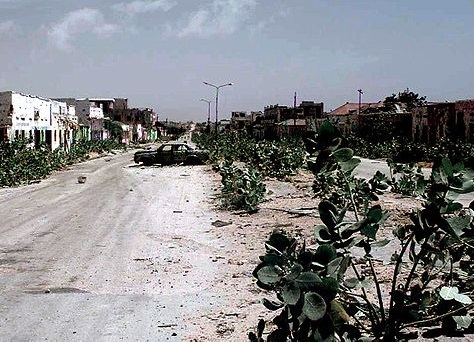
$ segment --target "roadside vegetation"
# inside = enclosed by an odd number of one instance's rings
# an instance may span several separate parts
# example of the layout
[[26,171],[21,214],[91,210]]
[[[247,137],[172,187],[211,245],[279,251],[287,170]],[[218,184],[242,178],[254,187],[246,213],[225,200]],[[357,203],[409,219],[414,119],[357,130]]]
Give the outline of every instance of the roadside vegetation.
[[[318,132],[309,133],[303,140],[257,141],[241,133],[222,134],[218,137],[201,135],[197,143],[211,151],[211,160],[222,177],[222,199],[226,209],[256,211],[264,196],[264,177],[274,177],[284,180],[303,166],[314,174],[313,189],[317,198],[320,223],[316,222],[311,239],[284,231],[274,231],[265,243],[265,252],[253,273],[258,286],[274,297],[262,299],[263,306],[276,313],[272,322],[259,321],[256,332],[249,333],[250,341],[394,341],[418,338],[422,327],[427,332],[424,337],[472,335],[474,249],[474,200],[467,209],[456,201],[457,195],[474,191],[473,145],[445,140],[433,147],[416,144],[403,144],[395,139],[380,145],[354,137],[344,138],[329,122],[325,122]],[[393,239],[380,239],[377,234],[391,214],[381,206],[378,198],[388,191],[422,199],[423,206],[403,214],[407,217],[393,232]],[[367,180],[354,177],[353,172],[360,162],[356,156],[386,159],[391,171],[389,177],[378,172]],[[380,281],[380,274],[372,254],[374,248],[382,249],[395,240],[399,247],[387,266],[392,274],[389,283]],[[421,161],[432,163],[432,171],[428,180],[416,164]]]
[[53,172],[64,168],[75,163],[87,160],[90,156],[90,152],[101,153],[108,152],[119,149],[125,149],[126,146],[114,140],[94,140],[90,141],[82,140],[77,141],[71,146],[70,151],[66,152],[60,148],[53,151],[46,145],[42,145],[38,148],[32,149],[29,141],[25,140],[16,140],[12,142],[2,142],[0,145],[0,187],[6,187],[17,186],[23,184],[28,184],[40,181],[48,176]]
[[386,159],[392,162],[399,163],[431,162],[440,157],[448,157],[454,162],[467,160],[472,164],[474,157],[474,145],[444,138],[432,147],[422,143],[407,142],[406,139],[394,138],[387,140],[373,141],[352,135],[346,138],[347,145],[351,147],[356,155],[364,158],[375,159]]
[[264,200],[265,190],[264,180],[268,177],[280,179],[284,179],[294,174],[304,163],[306,154],[302,140],[290,137],[279,140],[271,141],[264,140],[258,141],[244,132],[228,132],[217,136],[213,134],[209,135],[203,134],[193,136],[194,141],[199,147],[210,151],[210,161],[222,177],[221,203],[223,208],[237,210],[256,211],[260,203]]
[[[360,161],[351,149],[342,146],[343,138],[329,123],[325,123],[318,133],[307,137],[308,167],[315,175],[315,190],[327,190],[314,193],[323,197],[318,206],[321,224],[315,225],[313,238],[307,244],[303,238],[284,231],[274,231],[265,244],[266,254],[260,257],[261,262],[253,272],[257,285],[276,297],[262,300],[266,308],[277,313],[268,329],[268,322],[260,320],[256,333],[249,333],[250,341],[394,341],[418,338],[419,327],[430,328],[433,336],[472,333],[472,314],[474,238],[474,200],[467,209],[455,201],[457,194],[474,191],[474,172],[461,162],[454,164],[447,158],[435,157],[431,177],[425,181],[411,168],[396,167],[396,173],[416,175],[401,179],[402,185],[377,173],[371,180],[356,180],[352,173]],[[391,187],[410,194],[421,194],[424,206],[408,213],[409,223],[401,226],[392,233],[400,246],[391,259],[392,278],[387,289],[379,279],[380,275],[375,266],[372,249],[385,247],[390,241],[378,239],[376,234],[391,214],[377,203],[378,196]],[[321,189],[328,181],[332,186]]]

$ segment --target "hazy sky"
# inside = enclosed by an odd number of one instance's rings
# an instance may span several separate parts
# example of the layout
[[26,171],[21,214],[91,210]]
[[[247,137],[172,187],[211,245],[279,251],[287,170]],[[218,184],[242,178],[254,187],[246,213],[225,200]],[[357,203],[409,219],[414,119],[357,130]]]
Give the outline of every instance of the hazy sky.
[[214,99],[215,90],[201,82],[205,81],[218,85],[233,82],[234,86],[222,88],[219,94],[219,118],[228,118],[233,110],[260,110],[271,104],[292,105],[294,91],[298,93],[298,102],[305,100],[324,102],[326,110],[333,109],[347,101],[357,102],[357,89],[364,89],[363,101],[378,101],[393,93],[408,88],[434,101],[474,98],[474,0],[188,0],[99,0],[0,0],[0,90],[12,90],[47,97],[127,97],[132,107],[154,107],[161,119],[206,121],[208,105],[199,98]]

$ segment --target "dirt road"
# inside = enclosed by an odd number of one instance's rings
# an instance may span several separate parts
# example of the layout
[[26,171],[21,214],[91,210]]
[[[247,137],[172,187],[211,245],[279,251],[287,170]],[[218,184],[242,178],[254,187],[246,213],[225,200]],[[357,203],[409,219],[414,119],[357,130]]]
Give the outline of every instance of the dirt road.
[[[211,232],[213,222],[218,220],[211,200],[213,193],[209,166],[179,167],[156,167],[144,168],[133,165],[132,152],[125,152],[76,165],[38,184],[12,189],[0,189],[0,336],[3,341],[115,341],[119,340],[142,341],[190,340],[190,336],[202,336],[200,332],[207,329],[202,320],[206,314],[227,306],[228,294],[224,287],[215,286],[219,265],[223,264],[219,252],[229,249],[225,241]],[[84,184],[77,183],[81,174],[88,178]]]

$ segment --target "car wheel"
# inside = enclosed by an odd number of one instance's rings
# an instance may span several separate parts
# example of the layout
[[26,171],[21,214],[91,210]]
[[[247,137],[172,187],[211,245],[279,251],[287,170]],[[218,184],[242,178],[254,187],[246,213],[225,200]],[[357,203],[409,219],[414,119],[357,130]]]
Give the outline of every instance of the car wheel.
[[198,157],[194,156],[190,156],[188,157],[187,157],[184,164],[187,165],[198,165],[202,164],[202,162]]
[[154,165],[153,164],[153,163],[151,159],[147,158],[146,158],[141,161],[143,161],[143,165],[148,166]]

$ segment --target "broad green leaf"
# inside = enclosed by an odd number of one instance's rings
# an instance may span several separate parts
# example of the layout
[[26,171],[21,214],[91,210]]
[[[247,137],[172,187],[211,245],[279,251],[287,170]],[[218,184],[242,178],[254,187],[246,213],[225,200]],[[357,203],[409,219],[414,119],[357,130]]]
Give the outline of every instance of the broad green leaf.
[[297,284],[303,289],[309,289],[322,282],[321,278],[316,274],[312,272],[304,272],[300,274],[300,275],[296,280]]
[[337,256],[336,251],[336,250],[333,246],[329,245],[320,245],[314,255],[314,261],[318,262],[324,265],[326,265]]
[[265,248],[270,251],[274,252],[279,255],[280,255],[284,254],[279,250],[271,245],[267,243],[265,243]]
[[443,286],[440,291],[440,293],[439,293],[442,299],[447,300],[453,300],[455,297],[459,292],[458,288],[456,287],[451,287]]
[[292,268],[289,274],[287,274],[284,278],[288,281],[293,281],[298,278],[298,277],[301,273],[303,271],[303,267],[300,264],[296,263],[295,263]]
[[464,168],[464,164],[463,162],[459,162],[457,163],[452,167],[453,171],[453,172],[457,173],[463,170]]
[[332,203],[328,201],[322,201],[318,206],[318,210],[322,221],[327,227],[329,229],[334,229],[337,223],[336,216],[337,218],[338,211],[337,207]]
[[262,300],[262,304],[268,309],[272,311],[275,311],[283,307],[284,305],[283,303],[275,302],[276,301],[271,301],[265,298]]
[[346,162],[350,160],[353,156],[354,155],[353,151],[349,148],[342,148],[337,150],[332,153],[335,158],[337,162]]
[[319,129],[319,133],[318,138],[324,138],[328,139],[333,138],[333,136],[335,133],[335,129],[333,125],[327,120],[324,120],[321,125]]
[[459,293],[454,295],[454,300],[462,304],[467,305],[473,304],[472,303],[472,301],[469,296],[468,296],[464,294],[459,294]]
[[275,254],[269,254],[269,253],[265,255],[260,257],[260,260],[267,264],[274,265],[279,265],[281,266],[285,264],[285,260],[283,256]]
[[453,237],[458,238],[460,238],[459,237],[457,233],[445,218],[439,218],[437,223],[442,230]]
[[326,304],[324,300],[321,296],[313,292],[305,294],[303,309],[303,313],[312,321],[316,321],[322,318],[326,313]]
[[328,242],[332,241],[331,240],[331,237],[326,226],[324,225],[318,225],[314,227],[314,234],[317,241],[321,243]]
[[353,170],[360,164],[361,160],[357,158],[353,158],[346,162],[340,162],[339,165],[341,166],[341,170],[344,172],[348,173],[352,173]]
[[471,220],[472,222],[472,217],[468,216],[462,217],[458,216],[458,217],[447,218],[446,220],[449,224],[456,234],[457,236],[461,236],[463,234],[463,230],[468,229],[470,228]]
[[270,245],[282,252],[293,242],[284,234],[279,232],[274,232],[270,237],[268,243]]
[[322,279],[322,283],[317,286],[317,288],[316,292],[325,299],[326,302],[329,302],[333,300],[336,296],[339,290],[339,284],[337,280],[334,278],[329,276]]
[[343,260],[343,257],[339,257],[330,261],[327,265],[327,275],[331,277],[336,278],[337,276],[337,271]]
[[380,221],[383,217],[383,213],[382,209],[380,205],[376,205],[372,207],[371,207],[368,212],[367,215],[367,220],[372,223],[376,223]]
[[375,240],[376,238],[376,234],[378,230],[378,225],[374,225],[370,224],[365,226],[361,229],[361,234]]
[[449,178],[452,178],[453,176],[453,169],[451,161],[447,158],[443,158],[442,161],[442,166],[445,173]]
[[465,329],[469,328],[472,323],[472,317],[469,315],[465,315],[467,316],[452,316],[457,325],[458,329]]
[[276,267],[272,266],[264,266],[264,267],[260,269],[257,273],[257,279],[263,283],[263,284],[270,285],[275,284],[280,281],[282,277],[281,276],[279,271]]
[[282,289],[282,297],[286,304],[291,305],[295,305],[299,300],[301,295],[301,291],[300,288],[293,283],[287,283]]
[[357,278],[349,278],[344,281],[344,285],[349,288],[351,289],[357,287],[357,284],[358,286],[360,282],[359,281]]
[[336,137],[338,138],[333,139],[330,146],[329,145],[329,150],[332,151],[333,151],[337,150],[340,146],[342,142],[342,139],[340,137]]

